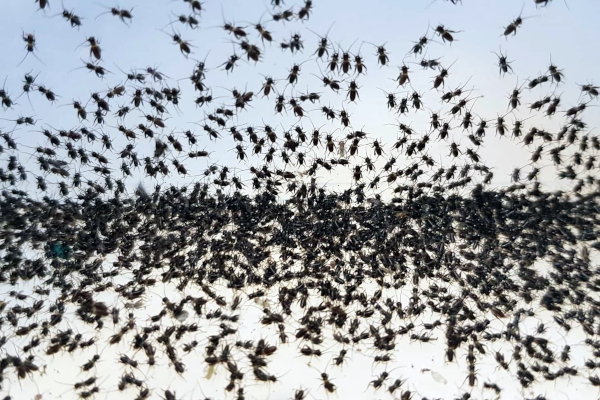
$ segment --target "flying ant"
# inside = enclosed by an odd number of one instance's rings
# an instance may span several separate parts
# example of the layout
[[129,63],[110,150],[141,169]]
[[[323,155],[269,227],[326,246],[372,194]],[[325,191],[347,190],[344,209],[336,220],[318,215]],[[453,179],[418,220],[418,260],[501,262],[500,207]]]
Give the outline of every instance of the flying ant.
[[508,70],[510,70],[512,74],[513,70],[510,65],[513,61],[509,62],[507,60],[507,54],[505,55],[502,54],[501,47],[500,50],[500,55],[492,51],[492,53],[496,55],[498,58],[498,65],[500,70],[500,74],[504,73],[504,74],[508,73]]
[[17,66],[20,66],[25,60],[30,53],[34,55],[38,61],[45,65],[45,64],[34,52],[35,49],[36,51],[36,39],[34,35],[35,34],[26,34],[23,32],[22,36],[23,40],[27,43],[26,46],[27,52],[25,56],[22,60]]
[[100,16],[105,15],[110,13],[114,16],[118,16],[121,20],[123,22],[127,25],[129,26],[129,23],[131,23],[133,16],[131,13],[133,11],[133,7],[132,9],[128,11],[128,10],[112,7],[113,8],[103,6],[103,5],[98,4],[101,6],[107,9],[108,9],[108,11],[100,14],[94,19],[97,20]]
[[65,10],[64,3],[62,4],[63,8],[63,12],[55,15],[53,17],[61,15],[64,18],[71,24],[71,27],[77,27],[78,29],[82,25],[80,17],[74,14],[73,10],[69,11]]

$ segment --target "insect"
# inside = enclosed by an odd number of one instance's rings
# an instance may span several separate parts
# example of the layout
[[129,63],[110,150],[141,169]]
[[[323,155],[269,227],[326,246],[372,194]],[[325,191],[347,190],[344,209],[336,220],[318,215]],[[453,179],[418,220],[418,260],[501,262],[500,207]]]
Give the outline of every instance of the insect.
[[563,77],[563,75],[562,70],[558,69],[558,67],[553,64],[551,58],[550,59],[550,64],[548,68],[549,73],[553,83],[560,83]]
[[358,92],[358,88],[359,88],[354,80],[349,83],[348,93],[347,94],[347,98],[349,97],[351,102],[355,102],[356,98],[358,98],[360,99]]
[[509,97],[509,104],[507,109],[511,108],[514,110],[521,104],[520,101],[521,90],[524,83],[519,87],[515,87],[515,88],[512,93]]
[[175,33],[171,34],[173,35],[167,33],[163,31],[160,31],[171,37],[174,43],[178,44],[180,50],[183,55],[187,58],[191,53],[191,49],[192,45],[189,42],[182,39],[179,34]]
[[517,30],[522,24],[524,19],[532,18],[530,17],[523,17],[521,16],[525,5],[524,3],[518,17],[508,25],[504,28],[504,30],[503,34],[507,39],[509,35],[511,35],[516,36]]
[[115,7],[109,8],[111,7],[103,7],[109,10],[108,11],[100,14],[94,19],[96,20],[101,16],[111,13],[114,16],[118,16],[120,20],[124,23],[129,26],[132,20],[133,16],[132,14],[133,8],[129,10],[122,9]]
[[75,27],[79,28],[82,25],[81,18],[75,14],[73,10],[69,11],[66,10],[63,3],[63,9],[62,13],[57,14],[52,17],[58,16],[62,16],[65,20],[69,22],[72,28]]
[[385,66],[388,62],[389,64],[389,57],[387,52],[384,46],[388,43],[387,42],[379,46],[368,42],[365,42],[369,44],[370,44],[376,48],[377,50],[377,54],[378,64],[381,66]]
[[326,390],[330,393],[331,393],[335,392],[336,388],[336,386],[330,381],[329,376],[327,373],[323,372],[322,374],[321,372],[321,378],[324,386]]
[[451,35],[454,33],[458,33],[462,31],[454,31],[446,29],[443,25],[438,25],[435,30],[435,31],[442,39],[445,43],[447,41],[451,43],[454,41],[454,37]]
[[449,74],[448,71],[456,62],[455,60],[448,68],[448,69],[441,67],[439,68],[440,72],[438,76],[435,77],[433,87],[434,89],[438,89],[441,85],[443,88],[445,79]]
[[408,71],[409,71],[409,67],[404,64],[400,68],[399,66],[400,72],[400,74],[396,80],[398,81],[398,86],[403,86],[408,82],[410,82]]
[[302,63],[300,64],[294,64],[291,69],[288,75],[287,79],[289,83],[290,84],[294,85],[298,82],[298,78],[300,71],[300,65],[302,65]]
[[243,42],[237,44],[246,52],[246,53],[248,60],[252,59],[253,61],[258,62],[259,61],[261,56],[261,52],[259,48],[255,45],[253,45],[245,41],[241,41]]
[[45,64],[34,52],[36,49],[36,39],[33,33],[25,34],[23,31],[22,35],[22,39],[26,42],[26,48],[27,52],[25,56],[17,66],[20,66],[25,60],[29,54],[33,54],[34,57],[43,64],[45,65]]
[[49,5],[49,1],[47,0],[35,0],[35,3],[39,3],[39,9],[43,10],[44,9]]
[[102,56],[101,58],[102,51],[99,45],[99,42],[95,37],[91,36],[86,39],[86,42],[89,43],[90,49],[90,55],[96,58],[96,60],[101,60]]
[[83,60],[81,61],[85,64],[84,65],[83,67],[73,69],[72,71],[79,69],[84,68],[91,72],[94,72],[97,77],[102,78],[103,78],[106,73],[110,73],[110,71],[99,65],[99,61],[93,62],[86,62]]
[[500,74],[504,74],[508,73],[509,69],[512,74],[513,70],[510,65],[512,62],[507,61],[507,54],[502,54],[502,51],[500,47],[500,54],[498,54],[494,52],[491,53],[495,54],[498,58],[498,65],[500,70]]
[[171,26],[173,24],[177,22],[179,22],[184,25],[188,25],[191,29],[197,29],[199,25],[199,20],[193,15],[178,15],[172,14],[176,17],[176,21],[174,21],[170,22],[167,26]]
[[220,65],[223,66],[224,64],[226,72],[233,72],[234,68],[236,65],[237,61],[241,60],[240,59],[235,53],[231,56],[230,56],[229,60],[222,64]]

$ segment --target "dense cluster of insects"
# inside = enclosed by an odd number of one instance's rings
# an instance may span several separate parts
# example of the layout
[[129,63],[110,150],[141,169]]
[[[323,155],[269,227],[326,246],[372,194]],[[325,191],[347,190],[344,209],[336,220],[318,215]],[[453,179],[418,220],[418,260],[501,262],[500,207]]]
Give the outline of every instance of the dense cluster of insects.
[[[333,23],[324,35],[305,27],[319,7],[311,0],[292,6],[278,0],[254,23],[224,20],[218,27],[234,53],[216,62],[196,56],[191,34],[203,30],[210,2],[178,0],[186,12],[172,12],[162,29],[192,68],[187,78],[173,79],[156,66],[130,69],[109,70],[100,35],[78,38],[86,58],[71,72],[101,80],[101,87],[66,100],[34,70],[22,73],[21,94],[15,95],[7,79],[0,90],[0,259],[0,392],[22,399],[27,379],[36,382],[56,372],[60,356],[76,361],[77,378],[65,373],[56,381],[72,380],[64,394],[83,399],[115,395],[139,399],[155,396],[169,400],[188,398],[174,380],[160,381],[161,371],[170,370],[176,379],[209,382],[190,387],[189,392],[222,383],[213,393],[229,399],[260,398],[255,390],[275,391],[297,375],[305,385],[285,392],[292,399],[341,394],[346,388],[342,373],[360,352],[373,363],[364,385],[371,395],[406,400],[426,397],[429,387],[416,385],[408,376],[408,349],[439,349],[446,366],[461,373],[453,399],[475,398],[474,390],[499,398],[512,389],[529,399],[546,399],[538,384],[558,380],[600,387],[600,282],[594,258],[599,250],[600,138],[583,119],[600,91],[592,82],[579,84],[578,103],[566,106],[560,89],[567,74],[549,58],[540,74],[511,85],[503,112],[487,118],[476,110],[477,88],[454,82],[458,61],[427,56],[433,45],[450,47],[468,33],[437,23],[399,57],[383,44],[356,41],[345,47],[329,38]],[[365,100],[364,76],[378,69],[392,82],[374,105],[396,118],[397,136],[390,142],[354,122]],[[530,150],[530,161],[510,173],[510,186],[494,187],[494,169],[480,154],[494,136]],[[261,68],[273,53],[311,58],[286,64],[284,74],[269,74],[242,87],[212,85],[211,77],[240,75],[240,69]],[[136,8],[107,7],[93,18],[84,18],[62,6],[66,30],[113,20],[123,29],[134,29]],[[502,44],[489,66],[504,79],[515,73],[504,42],[518,35],[528,17],[519,16],[498,31]],[[78,126],[50,126],[18,104],[24,93],[32,108],[39,103],[77,118]],[[540,182],[540,170],[553,168],[558,179],[572,183],[569,191],[547,191]],[[21,31],[26,53],[19,63],[42,61],[38,53],[39,37]],[[183,129],[178,122],[188,103],[202,116]],[[338,192],[323,183],[335,173],[351,181]],[[208,148],[227,141],[234,160]],[[284,371],[276,362],[288,350],[295,358]],[[259,123],[244,120],[268,101]],[[411,122],[412,116],[428,115],[425,128]],[[447,381],[439,372],[422,367],[438,383]],[[49,1],[35,0],[42,13],[51,8]],[[549,91],[529,103],[528,97],[542,88]],[[423,72],[429,74],[425,89],[419,90]],[[533,1],[537,8],[550,6],[551,1]],[[585,348],[585,360],[572,355]],[[551,118],[557,129],[541,124]],[[579,343],[566,343],[577,332]],[[443,161],[434,153],[441,145]],[[108,366],[111,376],[99,372]]]

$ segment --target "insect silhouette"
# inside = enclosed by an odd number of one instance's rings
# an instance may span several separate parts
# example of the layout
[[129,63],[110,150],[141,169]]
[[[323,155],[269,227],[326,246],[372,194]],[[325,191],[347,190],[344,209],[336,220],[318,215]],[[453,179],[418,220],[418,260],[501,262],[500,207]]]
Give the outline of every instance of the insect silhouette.
[[516,36],[517,31],[521,26],[524,20],[533,17],[522,17],[522,13],[525,5],[524,3],[518,17],[514,20],[508,25],[504,28],[503,36],[506,38],[511,35]]
[[25,56],[17,66],[20,66],[25,60],[29,54],[31,54],[43,64],[45,65],[45,64],[34,52],[36,49],[36,39],[33,33],[25,34],[23,31],[22,35],[22,39],[26,42],[26,48],[27,52]]
[[108,14],[119,17],[120,20],[124,23],[129,26],[131,24],[133,17],[132,12],[134,8],[133,8],[129,10],[121,9],[117,7],[111,7],[113,8],[102,6],[103,7],[109,10],[105,12],[98,15],[95,19],[96,20],[101,16]]
[[499,49],[500,53],[498,54],[494,52],[491,53],[495,54],[498,58],[498,66],[500,71],[500,75],[508,73],[513,73],[513,70],[511,66],[512,61],[509,62],[507,58],[507,54],[503,54],[501,48]]

